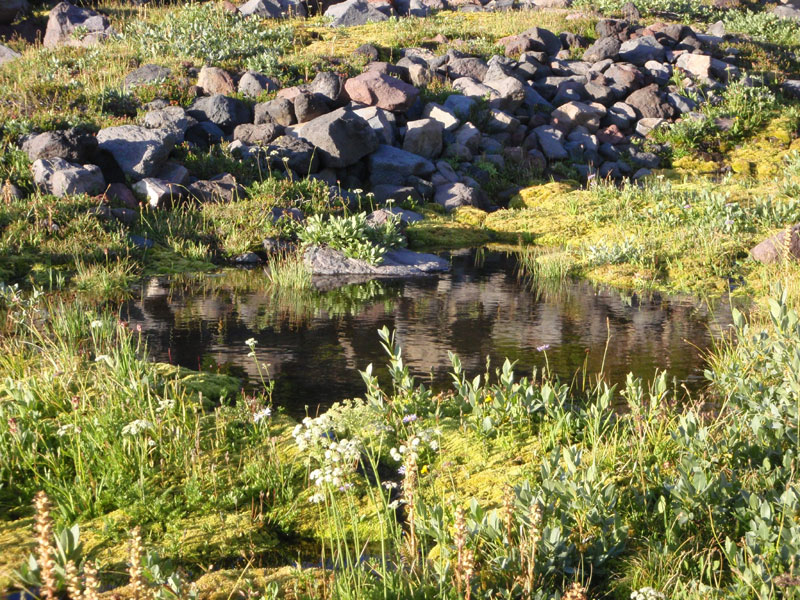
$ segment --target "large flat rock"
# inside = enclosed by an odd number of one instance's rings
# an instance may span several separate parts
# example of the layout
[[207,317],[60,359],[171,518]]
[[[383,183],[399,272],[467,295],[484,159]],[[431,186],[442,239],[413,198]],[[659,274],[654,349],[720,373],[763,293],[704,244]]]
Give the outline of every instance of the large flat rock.
[[358,276],[365,279],[380,278],[396,278],[415,277],[449,271],[450,267],[449,261],[432,254],[419,253],[406,249],[389,250],[384,257],[382,264],[378,265],[371,265],[364,261],[346,257],[342,252],[326,247],[312,246],[305,251],[304,260],[314,276]]

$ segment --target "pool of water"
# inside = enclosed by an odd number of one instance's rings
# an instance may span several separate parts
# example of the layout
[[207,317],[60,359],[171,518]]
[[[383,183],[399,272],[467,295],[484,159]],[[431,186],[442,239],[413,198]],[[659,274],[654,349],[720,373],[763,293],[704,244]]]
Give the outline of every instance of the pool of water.
[[371,363],[383,367],[385,359],[376,330],[386,326],[395,331],[405,359],[412,372],[439,389],[450,383],[448,349],[457,353],[469,374],[484,373],[488,357],[498,368],[506,356],[515,361],[518,374],[547,367],[564,380],[573,380],[579,371],[601,375],[611,383],[623,383],[628,372],[651,380],[655,369],[664,369],[689,391],[698,392],[703,386],[704,353],[714,337],[731,323],[730,307],[724,301],[711,305],[694,297],[624,292],[575,280],[554,289],[535,289],[520,276],[515,254],[471,249],[443,255],[452,260],[452,272],[432,278],[357,284],[300,294],[270,294],[263,270],[226,272],[199,276],[149,279],[142,284],[140,294],[123,307],[123,318],[143,328],[152,358],[195,369],[220,370],[245,377],[256,386],[260,376],[245,341],[254,337],[260,362],[268,363],[275,386],[273,401],[297,417],[343,399],[363,395],[364,387],[359,371]]

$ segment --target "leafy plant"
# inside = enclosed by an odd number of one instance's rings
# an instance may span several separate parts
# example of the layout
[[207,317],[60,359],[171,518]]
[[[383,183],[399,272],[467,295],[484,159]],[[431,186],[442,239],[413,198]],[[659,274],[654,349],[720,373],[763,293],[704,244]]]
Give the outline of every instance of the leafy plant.
[[404,242],[398,227],[398,219],[390,218],[382,224],[375,226],[367,222],[366,213],[358,213],[348,216],[332,216],[326,220],[320,215],[315,215],[306,220],[304,227],[297,234],[303,245],[325,245],[341,251],[348,257],[363,260],[371,264],[379,264],[387,251],[400,246]]

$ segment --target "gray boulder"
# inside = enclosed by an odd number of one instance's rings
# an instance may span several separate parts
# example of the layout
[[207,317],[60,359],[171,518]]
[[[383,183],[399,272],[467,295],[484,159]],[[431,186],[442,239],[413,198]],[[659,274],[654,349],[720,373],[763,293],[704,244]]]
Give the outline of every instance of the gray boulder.
[[20,57],[21,55],[13,50],[4,45],[0,44],[0,66],[7,63],[12,61]]
[[239,125],[235,129],[233,135],[234,139],[250,145],[257,144],[267,144],[284,134],[284,130],[283,126],[273,123],[260,124],[258,125],[248,123]]
[[301,2],[293,0],[250,0],[238,8],[241,15],[248,16],[256,16],[275,19],[297,17],[307,17],[307,11],[305,5]]
[[86,194],[92,196],[102,193],[107,186],[100,168],[94,165],[80,165],[68,162],[60,158],[37,159],[32,165],[33,177],[37,186],[45,192],[60,197],[71,195]]
[[477,188],[470,187],[462,183],[447,183],[437,187],[435,192],[434,201],[445,208],[449,212],[463,206],[470,206],[480,208],[486,208],[489,204],[486,194]]
[[599,39],[586,49],[583,56],[583,60],[594,63],[607,59],[614,59],[619,54],[621,43],[617,37],[605,37]]
[[479,82],[483,80],[489,68],[487,64],[483,59],[472,57],[466,57],[462,58],[451,58],[446,65],[448,76],[452,81],[463,77],[469,77]]
[[301,176],[306,176],[318,172],[320,168],[320,156],[315,147],[307,141],[286,135],[274,139],[266,148],[266,154],[272,169],[277,169],[280,173],[287,166],[293,171]]
[[417,253],[406,249],[391,250],[385,254],[382,263],[376,266],[360,260],[349,258],[339,251],[326,247],[313,246],[306,249],[304,256],[304,262],[315,276],[337,276],[348,275],[365,276],[365,278],[390,277],[406,277],[423,276],[429,274],[448,271],[450,266],[448,261],[432,254]]
[[153,176],[166,160],[173,148],[180,138],[174,131],[162,129],[153,129],[132,125],[123,125],[100,130],[97,135],[100,150],[108,151],[113,157],[125,175],[135,180]]
[[393,113],[375,106],[354,109],[353,113],[366,120],[378,137],[379,143],[393,145],[397,134],[396,118]]
[[123,82],[123,89],[127,91],[137,86],[144,85],[150,85],[160,83],[169,80],[172,76],[172,72],[169,68],[153,64],[147,64],[133,71],[126,76]]
[[673,110],[671,106],[661,100],[660,91],[656,84],[652,84],[632,93],[624,102],[636,111],[638,118],[655,118],[668,119],[673,116]]
[[152,129],[163,129],[173,131],[177,133],[179,138],[177,143],[181,143],[187,130],[198,123],[194,118],[186,114],[186,112],[181,106],[169,106],[162,109],[151,111],[145,114],[142,122],[145,127]]
[[653,60],[654,61],[663,62],[665,58],[665,48],[658,42],[654,36],[644,36],[624,42],[620,47],[619,52],[619,59],[639,66],[643,66],[646,62]]
[[443,128],[441,123],[430,118],[407,122],[407,130],[403,142],[403,150],[428,158],[435,158],[441,155],[443,139]]
[[93,135],[74,129],[45,132],[28,138],[22,143],[22,149],[28,156],[31,162],[41,159],[60,158],[72,163],[83,164],[90,161],[98,146],[97,140]]
[[563,133],[551,126],[543,125],[533,129],[541,150],[548,160],[562,160],[568,158],[568,153],[563,142]]
[[388,20],[389,16],[376,8],[370,3],[365,0],[346,0],[346,1],[330,6],[323,15],[332,19],[330,24],[334,27],[363,25],[372,22],[376,22]]
[[263,93],[276,91],[281,88],[276,81],[260,73],[253,71],[247,71],[242,76],[239,81],[237,89],[239,93],[252,98],[257,98]]
[[68,2],[60,2],[50,12],[47,26],[43,41],[44,47],[55,47],[60,45],[75,46],[88,46],[110,37],[114,32],[107,17],[88,9],[74,6]]
[[413,176],[424,177],[431,175],[435,170],[435,165],[429,160],[423,157],[392,146],[383,144],[369,157],[370,181],[373,186],[382,184],[405,185],[408,179]]
[[316,147],[322,161],[323,167],[330,168],[341,168],[350,166],[377,149],[379,145],[378,137],[367,121],[350,110],[342,108],[312,120],[298,127],[291,134],[305,140]]
[[553,57],[560,52],[562,48],[561,40],[553,33],[546,29],[538,27],[534,27],[519,34],[519,37],[528,38],[534,42],[533,50],[537,50],[545,52]]
[[209,180],[199,180],[192,183],[186,187],[187,196],[196,200],[202,203],[227,203],[235,201],[244,196],[245,191],[243,187],[239,185],[233,175],[225,173],[212,178]]
[[200,121],[208,121],[213,123],[226,133],[232,133],[236,126],[253,121],[249,107],[240,100],[219,94],[211,96],[198,98],[187,111],[188,115]]

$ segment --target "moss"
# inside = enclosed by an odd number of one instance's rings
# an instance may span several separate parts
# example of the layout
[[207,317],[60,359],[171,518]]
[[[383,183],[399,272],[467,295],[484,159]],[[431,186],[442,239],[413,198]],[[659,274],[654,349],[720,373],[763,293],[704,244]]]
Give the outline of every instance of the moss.
[[477,208],[465,206],[464,207],[460,207],[454,211],[453,217],[456,222],[474,227],[480,227],[484,222],[487,216],[486,212]]
[[15,580],[14,571],[19,568],[33,547],[33,518],[25,518],[10,522],[4,522],[0,528],[0,596],[5,597]]
[[454,248],[478,246],[490,242],[492,238],[488,230],[471,225],[459,222],[450,217],[440,217],[436,218],[429,218],[413,224],[405,231],[411,248]]
[[548,202],[554,199],[568,194],[578,189],[578,185],[574,182],[566,181],[560,182],[552,182],[540,185],[531,186],[522,190],[512,198],[509,204],[509,208],[517,209],[528,208],[535,208],[539,206],[544,202]]
[[672,164],[673,168],[679,171],[695,174],[710,174],[718,171],[719,166],[716,162],[693,155],[687,155],[673,160]]

